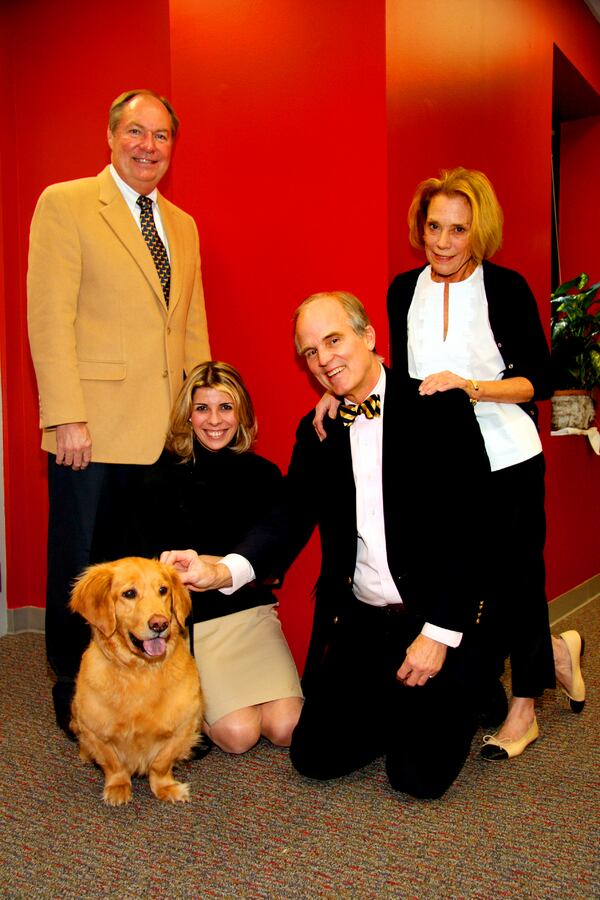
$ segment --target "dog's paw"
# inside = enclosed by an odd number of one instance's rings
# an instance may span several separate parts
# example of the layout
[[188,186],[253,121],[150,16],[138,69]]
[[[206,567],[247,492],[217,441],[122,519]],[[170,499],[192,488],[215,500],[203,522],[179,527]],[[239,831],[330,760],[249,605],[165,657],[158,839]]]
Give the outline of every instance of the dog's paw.
[[132,794],[132,787],[130,783],[122,783],[120,784],[106,785],[103,794],[103,799],[108,805],[117,806],[126,804],[131,800]]
[[81,743],[79,745],[79,757],[81,761],[86,762],[95,762],[92,755],[87,751]]
[[173,803],[178,802],[188,802],[190,799],[190,791],[189,784],[173,781],[172,782],[158,785],[153,785],[152,789],[156,797],[161,800]]

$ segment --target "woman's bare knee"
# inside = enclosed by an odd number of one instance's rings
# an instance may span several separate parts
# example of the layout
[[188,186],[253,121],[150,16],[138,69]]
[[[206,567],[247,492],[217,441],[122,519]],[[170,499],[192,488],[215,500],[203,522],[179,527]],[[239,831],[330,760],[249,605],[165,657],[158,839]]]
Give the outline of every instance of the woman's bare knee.
[[289,747],[291,742],[292,734],[297,724],[302,707],[302,698],[293,697],[262,704],[262,724],[261,728],[262,734],[276,746]]
[[213,742],[225,752],[236,754],[241,754],[252,748],[258,741],[260,737],[260,719],[253,707],[248,709],[237,710],[221,718],[205,729]]

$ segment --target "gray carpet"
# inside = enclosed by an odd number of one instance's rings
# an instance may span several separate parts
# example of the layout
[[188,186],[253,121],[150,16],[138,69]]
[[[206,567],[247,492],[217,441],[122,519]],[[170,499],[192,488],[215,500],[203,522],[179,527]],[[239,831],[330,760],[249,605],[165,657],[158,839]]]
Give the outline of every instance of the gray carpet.
[[76,748],[54,726],[42,636],[30,633],[0,638],[0,896],[4,898],[183,898],[208,897],[279,898],[591,898],[600,896],[598,810],[600,602],[574,613],[554,631],[576,626],[588,639],[585,670],[589,698],[583,714],[574,716],[561,696],[548,691],[538,711],[542,736],[520,759],[504,764],[485,763],[477,755],[479,734],[463,773],[443,800],[423,803],[394,793],[388,786],[380,760],[358,774],[328,784],[312,783],[293,772],[286,752],[263,742],[245,756],[233,757],[214,750],[203,761],[181,764],[177,774],[191,783],[192,803],[171,806],[154,799],[144,778],[135,781],[133,801],[125,808],[109,808],[101,802],[102,778],[100,771],[79,761]]

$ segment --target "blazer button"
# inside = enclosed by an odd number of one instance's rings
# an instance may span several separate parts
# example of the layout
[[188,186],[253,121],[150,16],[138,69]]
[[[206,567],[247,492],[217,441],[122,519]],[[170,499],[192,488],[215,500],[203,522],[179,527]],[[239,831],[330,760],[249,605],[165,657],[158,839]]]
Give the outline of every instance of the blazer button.
[[502,343],[500,342],[497,343],[498,348],[502,348]]
[[514,365],[510,363],[509,363],[507,368],[509,369],[513,369],[514,367]]
[[348,585],[352,585],[352,577],[349,576],[347,579],[347,583]]

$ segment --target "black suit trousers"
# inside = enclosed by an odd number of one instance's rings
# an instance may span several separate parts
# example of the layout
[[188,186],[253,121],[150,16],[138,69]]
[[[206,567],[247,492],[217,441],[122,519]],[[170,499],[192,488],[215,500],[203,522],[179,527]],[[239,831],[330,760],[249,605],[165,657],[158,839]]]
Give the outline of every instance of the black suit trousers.
[[81,616],[70,611],[68,604],[74,581],[88,565],[129,555],[136,544],[134,539],[131,506],[142,466],[96,463],[91,463],[85,470],[75,471],[68,467],[56,465],[56,456],[48,454],[49,517],[48,528],[48,564],[45,626],[46,646],[48,661],[59,681],[65,682],[66,695],[72,691],[72,684],[79,668],[81,657],[90,640],[90,629]]
[[343,776],[361,768],[380,756],[385,756],[387,776],[393,788],[419,798],[439,798],[454,781],[464,765],[478,722],[479,650],[465,637],[457,650],[449,647],[443,669],[423,687],[406,687],[397,680],[396,674],[404,659],[407,647],[421,631],[422,623],[409,614],[368,607],[350,595],[338,619],[321,662],[313,674],[299,722],[294,732],[290,752],[293,765],[302,775],[322,780]]

